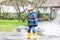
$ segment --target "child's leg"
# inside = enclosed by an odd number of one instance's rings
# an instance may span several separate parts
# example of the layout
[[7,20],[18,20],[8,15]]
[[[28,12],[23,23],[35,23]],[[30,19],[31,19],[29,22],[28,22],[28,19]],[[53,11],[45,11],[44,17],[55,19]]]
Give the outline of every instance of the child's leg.
[[32,28],[33,33],[37,32],[36,31],[35,27],[32,27]]
[[31,34],[30,31],[31,33],[31,27],[28,27],[28,31],[27,38],[30,38]]
[[37,27],[32,27],[32,28],[34,34],[34,38],[38,38],[37,37],[36,29],[35,28]]
[[30,34],[31,30],[31,27],[28,27],[28,31]]

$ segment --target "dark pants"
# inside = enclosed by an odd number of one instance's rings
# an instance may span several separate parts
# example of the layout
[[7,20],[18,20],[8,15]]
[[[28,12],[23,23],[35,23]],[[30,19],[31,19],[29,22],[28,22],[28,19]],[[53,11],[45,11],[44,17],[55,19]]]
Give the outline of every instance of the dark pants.
[[29,25],[28,30],[29,34],[30,33],[32,28],[33,33],[37,32],[36,31],[35,27],[36,29],[36,27],[33,26],[31,27]]

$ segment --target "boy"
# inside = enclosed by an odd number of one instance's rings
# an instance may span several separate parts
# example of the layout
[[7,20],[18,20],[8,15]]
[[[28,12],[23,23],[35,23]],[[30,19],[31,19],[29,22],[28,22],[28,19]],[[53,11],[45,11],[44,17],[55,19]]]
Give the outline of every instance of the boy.
[[37,23],[37,16],[35,12],[33,12],[33,8],[29,8],[28,11],[29,12],[28,17],[28,31],[27,38],[30,38],[31,34],[31,28],[34,34],[34,38],[38,37],[37,36],[36,29],[35,29],[38,24]]

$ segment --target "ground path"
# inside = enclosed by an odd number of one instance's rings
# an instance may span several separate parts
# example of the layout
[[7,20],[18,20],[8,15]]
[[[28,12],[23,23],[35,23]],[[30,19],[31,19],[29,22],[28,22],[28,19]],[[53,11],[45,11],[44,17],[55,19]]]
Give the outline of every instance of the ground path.
[[[37,29],[38,36],[37,39],[33,39],[33,35],[32,35],[30,40],[60,40],[60,23],[55,21],[49,21],[49,22],[46,22],[46,21],[45,22],[40,22],[38,28]],[[0,40],[29,40],[29,39],[26,38],[25,36],[26,36],[27,33],[27,31],[24,30],[24,31],[23,30],[21,32],[0,32]],[[40,28],[40,29],[39,28]],[[38,29],[39,29],[39,30]]]

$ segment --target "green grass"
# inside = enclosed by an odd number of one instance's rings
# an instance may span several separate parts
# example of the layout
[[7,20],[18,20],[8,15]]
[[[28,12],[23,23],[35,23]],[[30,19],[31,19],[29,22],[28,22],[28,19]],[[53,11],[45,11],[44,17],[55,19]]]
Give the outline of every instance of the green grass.
[[25,25],[23,26],[27,25],[27,22],[24,22],[24,24],[21,20],[20,22],[20,24],[18,20],[0,20],[0,31],[10,32],[11,31],[16,27],[18,27],[18,25]]

